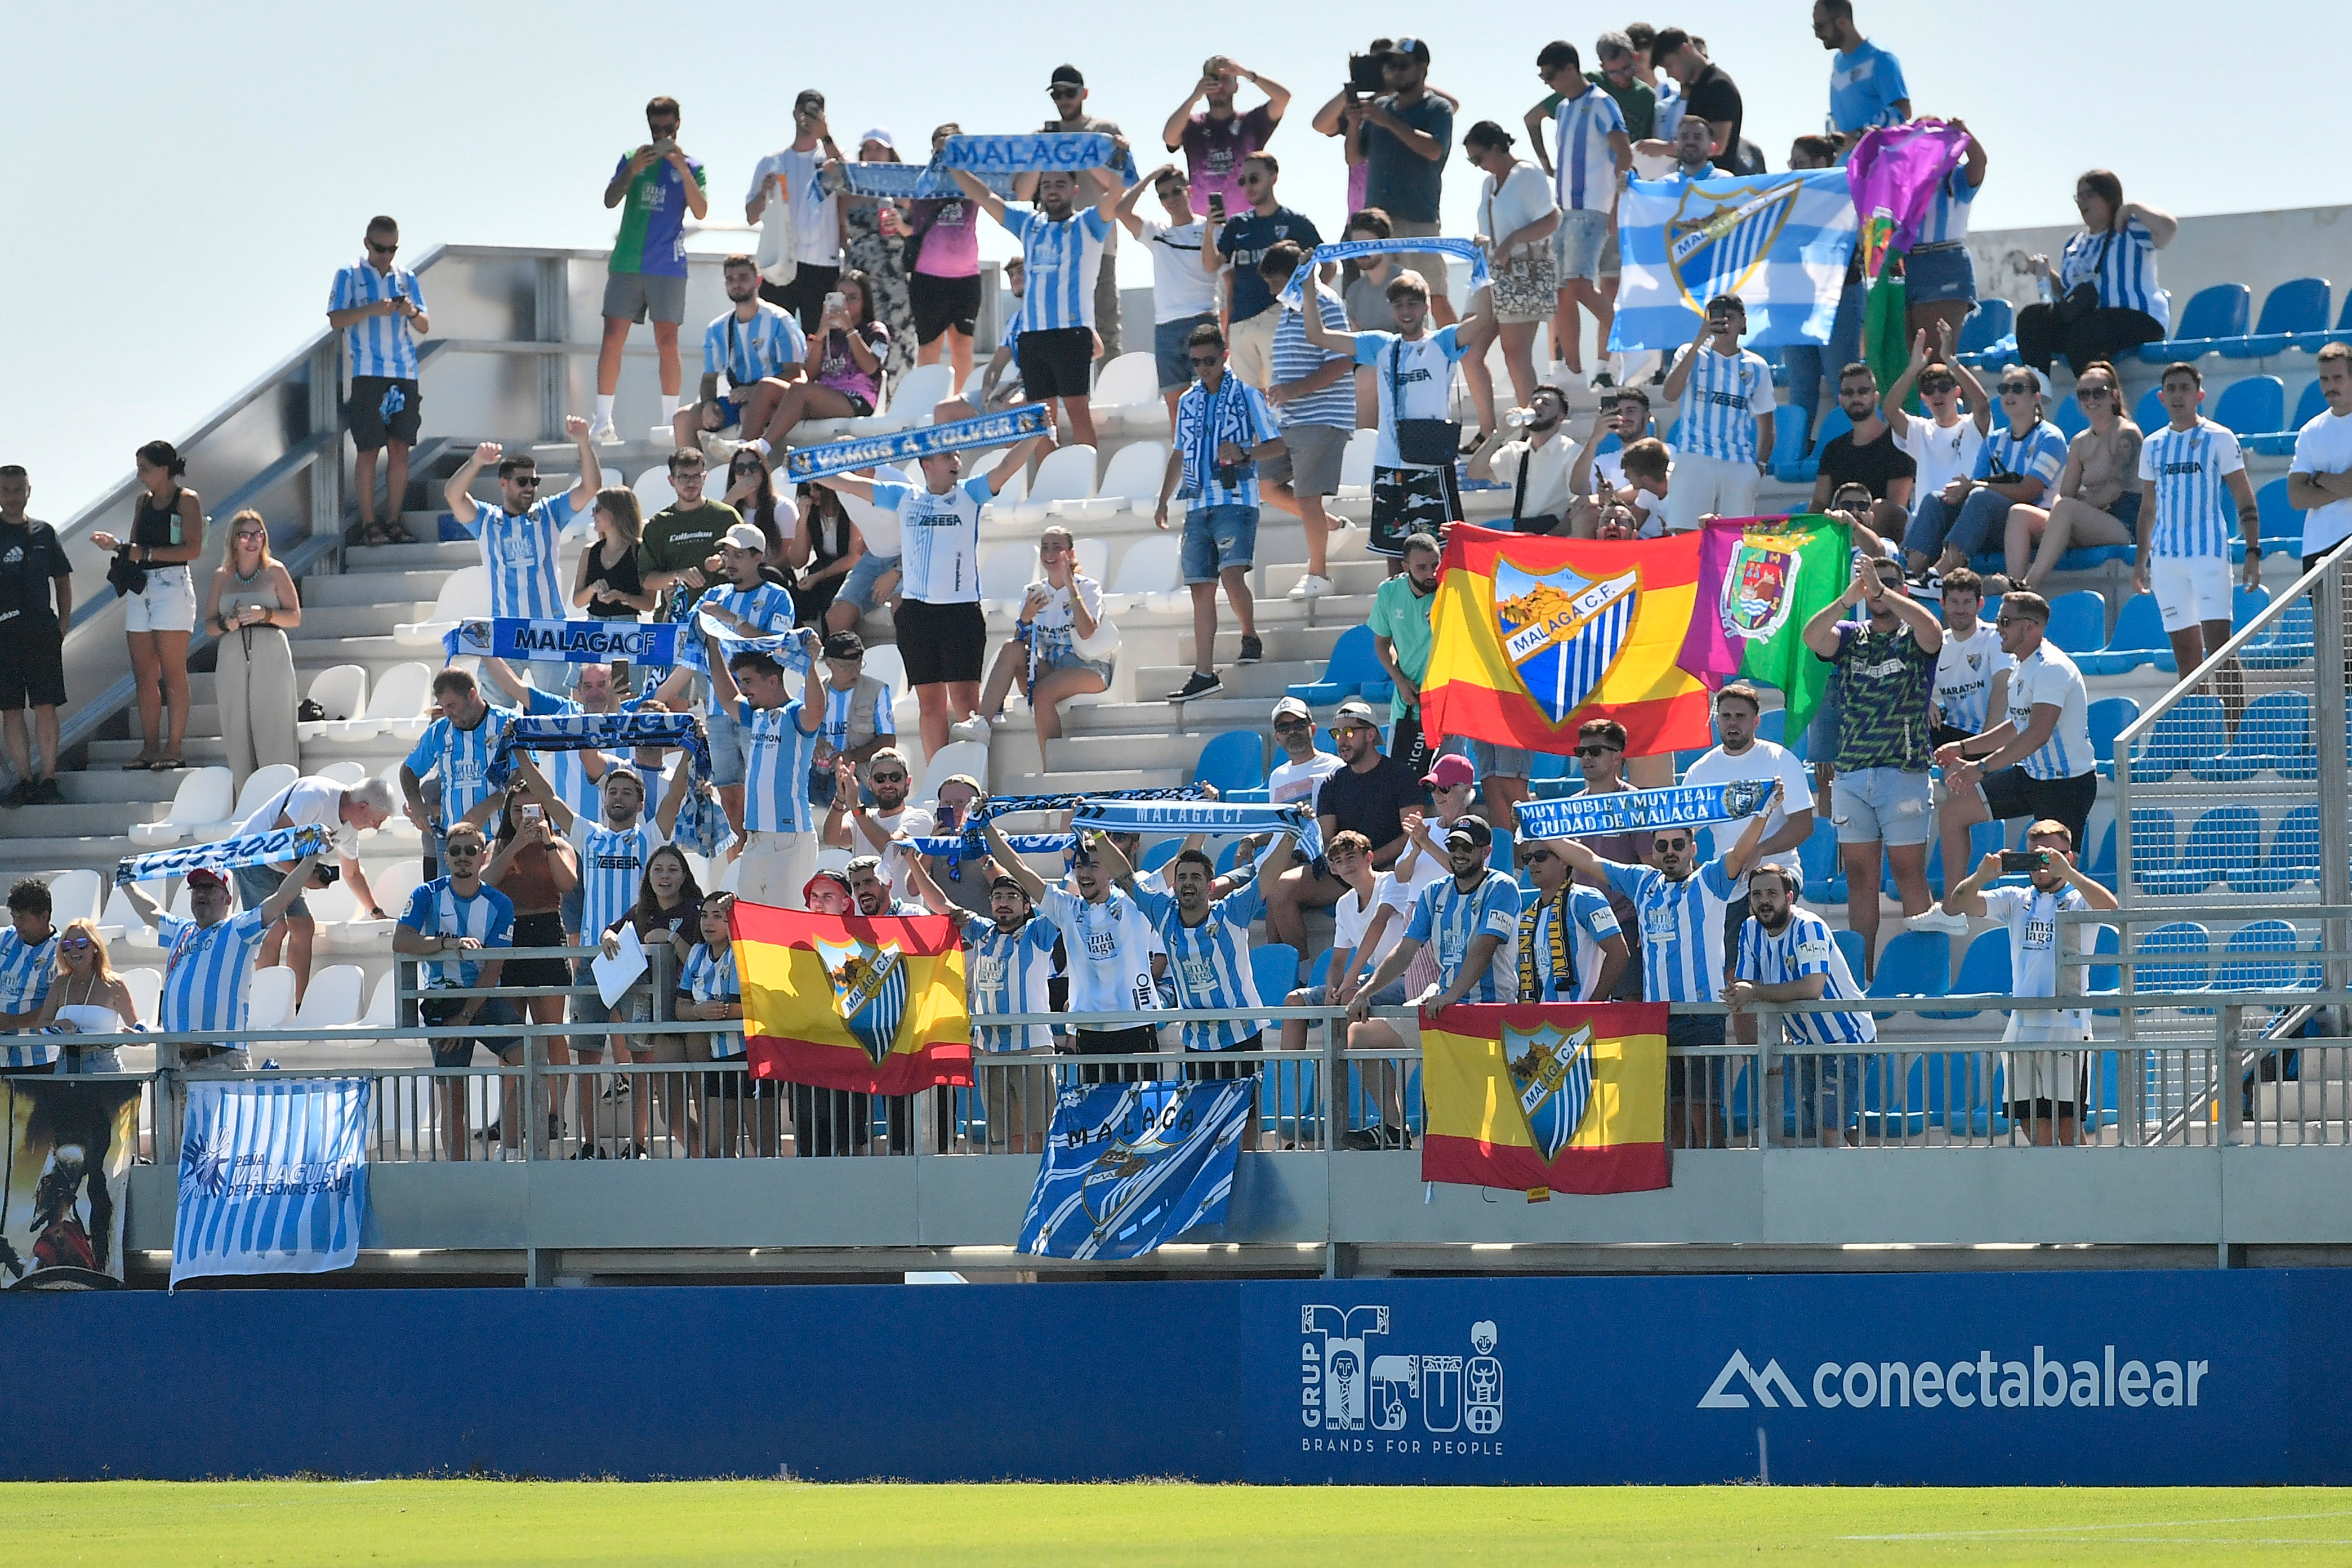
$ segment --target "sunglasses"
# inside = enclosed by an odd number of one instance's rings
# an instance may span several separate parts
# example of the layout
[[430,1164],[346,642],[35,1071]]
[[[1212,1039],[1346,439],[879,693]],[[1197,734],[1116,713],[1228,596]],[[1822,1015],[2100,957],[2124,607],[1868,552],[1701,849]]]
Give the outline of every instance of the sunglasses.
[[1533,865],[1547,862],[1558,858],[1549,849],[1537,848],[1525,852],[1523,858],[1527,864]]
[[2033,384],[2008,382],[1999,384],[1998,390],[2001,395],[2029,395],[2039,391],[2038,386]]
[[1311,727],[1309,720],[1293,718],[1274,721],[1273,728],[1277,732],[1292,732],[1304,731]]
[[1350,734],[1372,734],[1376,732],[1371,726],[1357,723],[1335,724],[1332,728],[1332,732],[1335,738]]
[[1215,365],[1223,359],[1222,353],[1211,353],[1206,354],[1197,353],[1188,355],[1191,363],[1197,365]]
[[399,247],[397,244],[385,245],[368,239],[365,246],[372,254],[389,255],[396,254]]
[[2111,398],[2115,395],[2113,390],[2105,387],[2095,386],[2086,388],[2078,386],[2076,395],[2077,401],[2093,400],[2104,400]]
[[1922,380],[1918,384],[1920,392],[1925,395],[1934,395],[1954,391],[1957,387],[1957,381],[1950,379],[1936,379],[1932,380]]
[[1075,87],[1049,87],[1049,96],[1057,100],[1068,98],[1074,99],[1081,96],[1082,89]]
[[67,950],[78,950],[88,949],[93,945],[91,940],[86,937],[61,941],[60,947]]
[[869,782],[876,784],[889,783],[908,783],[908,775],[904,773],[869,773]]
[[1593,757],[1620,752],[1622,748],[1599,744],[1580,745],[1576,748],[1575,754],[1580,757]]
[[528,489],[537,489],[541,481],[535,476],[516,476],[506,481],[518,488]]
[[1661,838],[1654,841],[1654,849],[1660,852],[1671,851],[1679,852],[1688,848],[1690,839],[1678,837],[1670,838]]

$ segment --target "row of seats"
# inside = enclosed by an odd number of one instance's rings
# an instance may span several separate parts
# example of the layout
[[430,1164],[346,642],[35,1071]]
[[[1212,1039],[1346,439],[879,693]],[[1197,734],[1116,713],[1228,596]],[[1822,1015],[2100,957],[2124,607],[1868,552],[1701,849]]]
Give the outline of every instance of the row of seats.
[[2265,853],[2259,813],[2252,804],[2238,803],[2209,807],[2192,824],[2185,842],[2179,838],[2176,813],[2164,806],[2134,806],[2131,815],[2134,885],[2153,897],[2190,897],[2221,885],[2238,894],[2276,894],[2319,879],[2321,840],[2317,805],[2294,806],[2275,824]]
[[2220,699],[2203,692],[2190,693],[2160,713],[2127,762],[2134,784],[2162,783],[2183,773],[2202,783],[2238,784],[2266,771],[2294,781],[2316,778],[2316,749],[2310,695],[2295,689],[2265,693],[2248,705],[2232,731]]
[[2242,283],[2230,282],[2209,286],[2193,295],[2178,317],[2171,338],[2140,346],[2139,357],[2147,363],[2162,363],[2215,354],[2238,360],[2289,352],[2315,352],[2330,341],[2352,340],[2352,293],[2347,293],[2342,313],[2331,332],[2327,325],[2332,287],[2326,278],[2307,277],[2286,280],[2270,289],[2252,333],[2248,332],[2252,291]]
[[[130,824],[127,836],[141,848],[160,848],[182,842],[207,842],[225,838],[275,795],[302,776],[293,763],[272,763],[254,770],[241,790],[236,788],[231,769],[222,765],[191,770],[183,777],[163,819],[155,822]],[[367,778],[367,770],[357,762],[340,761],[319,771],[348,788]],[[415,837],[415,829],[399,817],[385,827]]]

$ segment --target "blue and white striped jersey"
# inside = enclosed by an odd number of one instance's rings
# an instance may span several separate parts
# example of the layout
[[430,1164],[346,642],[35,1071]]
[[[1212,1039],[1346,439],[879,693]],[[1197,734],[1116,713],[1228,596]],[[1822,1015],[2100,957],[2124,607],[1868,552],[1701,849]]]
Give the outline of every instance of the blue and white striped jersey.
[[[1333,360],[1347,362],[1347,354],[1319,350],[1307,339],[1301,310],[1286,306],[1278,319],[1273,342],[1271,380],[1275,385],[1304,380]],[[1342,374],[1336,382],[1319,391],[1287,401],[1276,411],[1280,424],[1285,429],[1299,426],[1327,426],[1352,432],[1355,426],[1354,382],[1352,374]],[[1311,283],[1325,329],[1337,332],[1349,331],[1344,301],[1319,283]]]
[[1972,735],[1983,732],[1993,724],[1989,710],[1991,679],[2000,673],[2014,668],[2016,661],[2000,647],[1998,629],[1988,621],[1979,621],[1975,632],[1965,639],[1948,629],[1937,658],[1931,699],[1942,723]]
[[2156,502],[2150,553],[2168,557],[2229,557],[2231,538],[2238,530],[2237,508],[2226,483],[2227,476],[2244,470],[2244,463],[2236,437],[2228,428],[2201,416],[2189,430],[2168,426],[2145,434],[2139,458],[2138,479],[2154,483]]
[[804,360],[809,344],[796,317],[765,300],[757,300],[754,317],[746,322],[731,309],[709,324],[703,340],[704,374],[721,374],[736,388],[781,374]]
[[2156,248],[2150,233],[2139,217],[2129,217],[2122,233],[2078,231],[2069,240],[2060,258],[2057,292],[2062,296],[2086,280],[2095,284],[2099,306],[2141,310],[2169,330],[2169,299],[2158,284]]
[[[1025,923],[1008,933],[1000,930],[992,919],[971,917],[965,920],[961,934],[971,953],[967,982],[969,1011],[975,1019],[984,1014],[1053,1012],[1047,984],[1053,973],[1053,950],[1059,934],[1056,925],[1042,914],[1033,914]],[[974,1045],[986,1051],[1048,1050],[1052,1044],[1052,1029],[1046,1025],[974,1026]]]
[[1676,882],[1647,865],[1601,861],[1612,889],[1634,905],[1644,968],[1644,998],[1652,1001],[1718,1002],[1725,975],[1724,928],[1727,907],[1741,890],[1718,858],[1700,864],[1690,877]]
[[[1181,1007],[1205,1009],[1248,1007],[1261,1005],[1249,956],[1251,923],[1265,911],[1265,898],[1255,881],[1213,902],[1201,925],[1185,925],[1173,895],[1153,890],[1139,880],[1133,898],[1160,935],[1169,958],[1168,973]],[[1182,1027],[1184,1047],[1195,1051],[1231,1050],[1261,1032],[1262,1023],[1247,1020],[1187,1022]]]
[[[1769,931],[1752,915],[1740,927],[1737,977],[1762,984],[1781,984],[1818,973],[1827,977],[1821,1000],[1827,1002],[1860,1001],[1864,995],[1824,921],[1809,910],[1794,907],[1778,934]],[[1871,1043],[1876,1039],[1874,1017],[1868,1011],[1790,1012],[1782,1016],[1792,1046],[1827,1047]]]
[[[470,898],[457,894],[446,876],[416,887],[398,923],[423,935],[472,937],[487,948],[511,947],[514,915],[512,901],[501,891],[484,883]],[[432,959],[420,962],[420,976],[427,987],[463,987],[474,985],[487,959],[479,955],[473,958]]]
[[569,489],[538,501],[520,516],[476,497],[474,515],[459,520],[478,540],[489,581],[492,616],[500,617],[563,619],[569,616],[560,580],[559,542],[562,530],[576,516]]
[[245,1026],[247,982],[255,955],[271,922],[257,909],[238,913],[205,928],[190,919],[166,914],[158,922],[158,937],[168,956],[159,1006],[160,1028],[166,1033],[240,1029]]
[[2084,679],[2074,660],[2054,644],[2045,640],[2036,651],[2020,662],[2010,677],[2005,717],[2021,735],[2029,726],[2035,705],[2056,705],[2060,710],[2059,720],[2048,741],[2022,762],[2028,776],[2037,780],[2070,779],[2095,773],[2096,760],[2087,731],[2087,696]]
[[[585,752],[577,750],[535,751],[530,753],[547,777],[551,789],[575,815],[593,819],[602,812],[599,784],[588,778],[584,763]],[[527,711],[532,715],[553,716],[579,715],[587,711],[574,700],[556,697],[533,687],[529,693]],[[603,757],[607,767],[625,760],[608,752]]]
[[1423,889],[1416,898],[1405,937],[1424,945],[1435,940],[1440,986],[1451,988],[1465,959],[1470,943],[1475,937],[1490,933],[1499,939],[1484,974],[1461,997],[1469,1004],[1516,1000],[1517,991],[1517,941],[1522,891],[1514,879],[1490,868],[1470,892],[1463,891],[1456,878],[1449,876]]
[[1676,445],[1680,452],[1738,463],[1757,462],[1759,447],[1758,417],[1772,414],[1776,406],[1769,364],[1755,352],[1744,349],[1729,357],[1704,345],[1684,352],[1696,357],[1683,393]]
[[[405,765],[420,779],[437,772],[443,785],[439,821],[446,826],[457,821],[492,792],[488,775],[488,759],[498,750],[508,726],[520,716],[516,710],[488,704],[483,721],[471,730],[458,728],[446,716],[433,721],[405,760]],[[486,828],[493,832],[499,818],[494,811]]]
[[577,852],[582,896],[581,935],[591,945],[635,905],[640,890],[643,873],[652,853],[668,840],[648,814],[625,830],[611,829],[593,816],[575,816],[569,837]]
[[[820,680],[814,689],[823,696],[824,706],[819,734],[835,752],[846,750],[856,692],[855,686],[845,689],[834,687],[829,681]],[[879,684],[872,695],[871,724],[878,736],[896,736],[890,687]]]
[[[398,315],[377,315],[363,318],[344,329],[345,357],[352,375],[412,379],[418,377],[418,361],[408,319]],[[338,270],[331,291],[330,312],[404,297],[421,311],[425,310],[425,299],[415,274],[394,264],[388,273],[379,273],[365,258]]]
[[1258,506],[1259,493],[1255,462],[1245,462],[1237,483],[1227,485],[1218,478],[1218,449],[1228,441],[1248,451],[1281,432],[1264,394],[1227,369],[1213,394],[1198,379],[1180,397],[1174,429],[1175,445],[1181,455],[1181,492],[1193,510],[1223,506]]
[[1612,211],[1617,189],[1616,167],[1610,137],[1629,131],[1621,108],[1607,91],[1590,85],[1580,96],[1562,101],[1554,111],[1556,204],[1563,210]]
[[739,700],[736,710],[746,738],[744,825],[745,832],[806,833],[814,831],[813,810],[807,795],[807,777],[813,764],[822,726],[804,728],[811,721],[803,701],[796,700],[779,709],[761,710]]
[[1026,287],[1014,331],[1020,332],[1096,327],[1094,294],[1105,247],[1111,236],[1111,223],[1089,205],[1057,222],[1036,210],[1008,206],[1004,213],[1004,224],[1022,242]]
[[1552,963],[1552,927],[1559,908],[1558,901],[1539,900],[1534,908],[1535,924],[1529,937],[1533,947],[1526,953],[1532,965],[1537,994],[1517,997],[1521,1002],[1580,1002],[1601,999],[1592,994],[1601,964],[1601,942],[1623,933],[1606,896],[1589,887],[1572,884],[1565,890],[1571,930],[1568,945],[1570,973],[1557,973]]
[[[740,1002],[740,990],[734,951],[730,945],[715,956],[707,944],[698,942],[689,952],[677,986],[677,994],[702,1004],[714,1001]],[[730,1060],[746,1055],[745,1040],[739,1024],[715,1029],[709,1037],[713,1060]]]
[[1956,166],[1937,186],[1921,225],[1917,245],[1958,242],[1967,237],[1973,200],[1979,187],[1969,183],[1965,162]]
[[2041,420],[2021,433],[2006,425],[1998,426],[1988,435],[1978,452],[1971,477],[1982,482],[1996,474],[2011,474],[2040,481],[2043,489],[2037,504],[2047,503],[2066,460],[2068,443],[2064,434],[2048,420]]
[[934,605],[980,602],[978,555],[980,510],[994,497],[989,473],[981,473],[953,485],[944,493],[934,493],[924,484],[911,486],[879,482],[873,485],[873,505],[898,515],[900,527],[901,597]]
[[[44,1004],[57,966],[58,933],[54,928],[44,943],[26,943],[12,927],[0,930],[0,1012],[21,1014],[37,1012]],[[12,1068],[34,1068],[54,1061],[60,1053],[53,1037],[11,1034],[5,1050],[5,1066]]]
[[[773,635],[792,630],[795,617],[795,607],[787,588],[764,581],[748,592],[723,582],[706,590],[696,602],[695,609],[722,609],[761,628],[761,635]],[[691,615],[678,637],[678,666],[709,674],[709,668],[705,631]],[[796,641],[774,654],[780,663],[794,672],[806,669],[809,661],[804,646]]]

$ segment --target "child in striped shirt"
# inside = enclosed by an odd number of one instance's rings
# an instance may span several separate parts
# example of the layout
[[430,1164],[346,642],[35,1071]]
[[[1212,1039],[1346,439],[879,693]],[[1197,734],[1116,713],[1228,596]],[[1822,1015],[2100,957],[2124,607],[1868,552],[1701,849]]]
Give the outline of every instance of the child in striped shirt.
[[[709,1060],[722,1064],[742,1062],[747,1051],[740,1021],[745,1017],[730,922],[734,894],[720,892],[707,896],[698,914],[698,941],[689,952],[676,990],[674,1015],[677,1019],[730,1023],[736,1026],[706,1036]],[[757,1153],[771,1158],[778,1153],[780,1085],[751,1078],[748,1070],[703,1073],[706,1129],[715,1121],[720,1131],[716,1147],[689,1148],[689,1156],[731,1157],[740,1151],[743,1101],[752,1100]]]

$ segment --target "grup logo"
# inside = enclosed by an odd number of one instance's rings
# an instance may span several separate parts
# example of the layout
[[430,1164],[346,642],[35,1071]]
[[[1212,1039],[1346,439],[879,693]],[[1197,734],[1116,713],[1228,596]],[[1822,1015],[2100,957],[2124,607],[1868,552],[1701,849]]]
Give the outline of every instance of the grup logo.
[[[1469,1325],[1466,1346],[1446,1347],[1444,1353],[1402,1352],[1373,1342],[1391,1334],[1391,1313],[1387,1305],[1340,1307],[1313,1303],[1301,1309],[1300,1419],[1312,1435],[1301,1437],[1302,1451],[1335,1453],[1423,1453],[1500,1455],[1500,1443],[1492,1440],[1504,1425],[1504,1368],[1495,1352],[1500,1336],[1495,1321],[1482,1319]],[[1403,1434],[1417,1426],[1422,1436],[1376,1437],[1370,1434]]]

